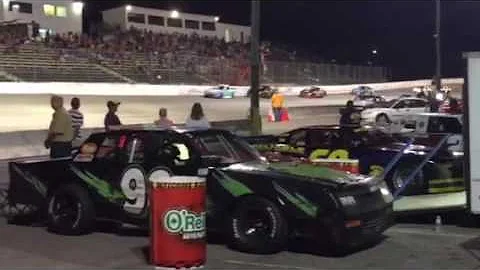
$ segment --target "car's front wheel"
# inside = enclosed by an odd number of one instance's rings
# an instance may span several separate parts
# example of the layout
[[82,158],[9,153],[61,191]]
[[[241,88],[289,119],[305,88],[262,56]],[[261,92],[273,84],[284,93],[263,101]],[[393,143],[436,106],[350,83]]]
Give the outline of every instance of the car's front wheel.
[[66,235],[79,235],[89,232],[92,228],[95,221],[95,211],[93,203],[87,191],[79,185],[75,184],[67,184],[58,188],[50,197],[48,203],[48,229],[53,232]]
[[375,120],[377,126],[385,126],[391,123],[391,122],[387,115],[383,114],[381,114],[377,116]]
[[228,224],[231,238],[230,244],[233,248],[244,252],[248,252],[260,254],[268,254],[281,251],[287,243],[288,237],[288,233],[287,222],[278,206],[272,202],[266,199],[258,197],[247,197],[239,202],[236,206]]

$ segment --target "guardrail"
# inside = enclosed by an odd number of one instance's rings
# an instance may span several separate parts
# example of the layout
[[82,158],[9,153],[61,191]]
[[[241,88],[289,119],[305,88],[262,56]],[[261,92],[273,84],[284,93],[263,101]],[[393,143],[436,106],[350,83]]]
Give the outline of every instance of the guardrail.
[[[78,83],[56,82],[45,83],[23,82],[0,82],[0,94],[48,94],[71,95],[118,96],[202,96],[205,90],[210,89],[216,86],[182,85],[161,85],[141,84],[107,83]],[[364,85],[369,86],[376,90],[380,90],[387,91],[405,88],[411,88],[430,84],[431,80],[417,80],[413,81],[406,81],[382,83],[353,84],[345,85],[317,85],[323,88],[330,94],[343,94],[350,93],[352,89],[360,85]],[[286,95],[298,95],[301,90],[312,85],[299,85],[295,86],[289,86],[279,87],[279,90]],[[236,91],[238,96],[246,96],[249,86],[232,86]],[[463,78],[442,79],[442,84],[463,84]]]

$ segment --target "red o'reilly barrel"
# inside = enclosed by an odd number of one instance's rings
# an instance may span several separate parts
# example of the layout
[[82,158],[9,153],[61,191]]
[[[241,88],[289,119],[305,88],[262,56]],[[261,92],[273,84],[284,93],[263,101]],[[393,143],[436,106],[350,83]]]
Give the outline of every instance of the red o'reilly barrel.
[[167,172],[161,170],[153,172],[149,178],[151,184],[150,197],[151,213],[150,228],[151,248],[150,246],[151,263],[158,267],[175,269],[184,268],[195,268],[204,266],[206,259],[206,215],[205,202],[206,198],[205,179],[200,177],[180,176],[169,176]]

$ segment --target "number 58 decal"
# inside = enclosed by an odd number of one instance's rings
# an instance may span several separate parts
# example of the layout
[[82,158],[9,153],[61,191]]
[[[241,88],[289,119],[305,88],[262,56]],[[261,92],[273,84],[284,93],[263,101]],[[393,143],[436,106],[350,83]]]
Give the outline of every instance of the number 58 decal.
[[349,153],[347,150],[343,149],[330,150],[328,149],[317,149],[313,151],[312,151],[310,155],[309,154],[309,159],[312,160],[323,158],[332,159],[349,159]]

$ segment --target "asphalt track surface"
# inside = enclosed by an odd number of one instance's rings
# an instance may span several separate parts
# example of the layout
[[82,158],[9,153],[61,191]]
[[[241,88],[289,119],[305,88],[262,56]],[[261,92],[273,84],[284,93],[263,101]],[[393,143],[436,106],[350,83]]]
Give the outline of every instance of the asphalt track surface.
[[[159,96],[155,97],[135,96],[78,96],[81,100],[81,110],[85,116],[85,128],[103,127],[103,119],[107,110],[106,105],[107,100],[119,101],[123,103],[119,106],[118,115],[124,124],[132,124],[153,122],[157,118],[159,108],[164,107],[168,109],[169,117],[175,122],[184,122],[187,117],[194,102],[200,102],[204,108],[205,116],[211,121],[241,119],[247,116],[250,100],[244,97],[237,97],[233,99],[210,99],[192,96]],[[53,112],[50,106],[49,95],[10,95],[6,94],[0,96],[0,132],[5,132],[31,130],[41,130],[47,128]],[[286,96],[286,106],[290,108],[297,107],[337,106],[344,105],[351,95],[332,95],[319,99],[307,99],[290,96]],[[404,93],[413,93],[408,89],[400,89],[393,91],[386,91],[382,94],[389,99]],[[327,116],[326,120],[321,119],[319,123],[329,123],[331,120],[329,116],[338,115],[338,111],[324,111],[320,109],[319,114]],[[261,113],[267,115],[270,104],[270,99],[260,99]],[[69,101],[73,96],[64,96],[66,109],[69,107]]]
[[[253,255],[236,252],[225,247],[222,242],[214,241],[209,244],[206,269],[296,269],[300,270],[323,269],[480,269],[480,230],[476,228],[463,228],[452,225],[444,225],[437,231],[433,224],[433,218],[429,218],[427,224],[399,224],[386,231],[384,240],[374,245],[360,249],[341,257],[335,257],[314,247],[307,248],[303,245],[291,245],[289,250],[273,255]],[[21,267],[56,268],[122,268],[153,269],[148,263],[147,253],[149,241],[146,232],[131,228],[123,229],[116,229],[111,225],[104,224],[93,234],[77,237],[68,237],[52,234],[46,231],[44,227],[35,227],[12,225],[6,223],[5,219],[0,218],[0,268],[8,269]],[[202,98],[186,97],[178,98],[152,98],[130,97],[123,98],[119,113],[126,123],[143,122],[147,119],[153,120],[159,107],[164,106],[168,108],[171,116],[174,120],[183,122],[192,103],[198,101],[203,103],[208,118],[212,120],[238,119],[238,115],[246,112],[249,100],[242,98],[231,100],[209,100]],[[44,129],[50,119],[51,111],[48,104],[48,96],[14,96],[3,96],[0,100],[0,130],[39,129]],[[264,128],[271,133],[311,124],[332,124],[338,122],[338,107],[319,109],[303,116],[297,115],[289,123],[264,123]],[[82,97],[83,105],[82,109],[86,115],[87,126],[101,126],[107,97]],[[324,105],[342,105],[350,97],[339,95],[317,100],[307,100],[290,97],[286,101],[290,107]],[[0,188],[8,183],[8,179],[5,161],[0,166]],[[262,106],[264,112],[268,110],[269,102],[263,99]],[[396,91],[395,96],[403,93]]]

